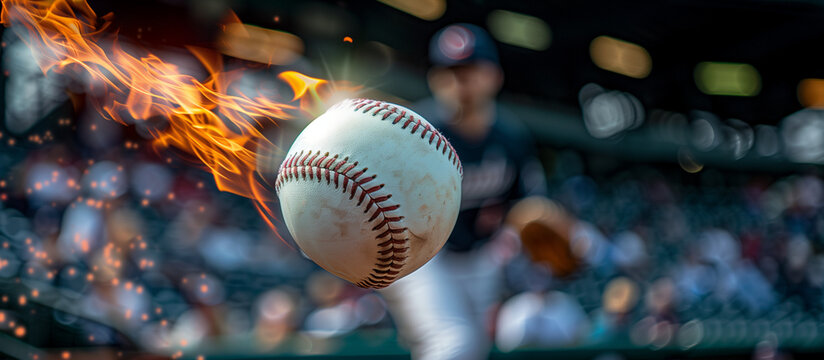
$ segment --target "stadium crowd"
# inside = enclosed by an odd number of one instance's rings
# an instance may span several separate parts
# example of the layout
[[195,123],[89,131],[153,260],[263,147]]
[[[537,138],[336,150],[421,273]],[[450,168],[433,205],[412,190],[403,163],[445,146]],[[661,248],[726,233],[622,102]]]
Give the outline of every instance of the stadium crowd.
[[[36,151],[13,150],[2,153],[2,162],[21,164],[1,175],[0,247],[0,282],[4,297],[0,329],[12,333],[22,326],[31,343],[48,342],[48,323],[80,329],[70,346],[129,345],[160,351],[209,347],[247,351],[319,352],[334,351],[334,347],[308,346],[312,339],[334,339],[364,331],[392,329],[392,322],[380,295],[352,286],[318,268],[286,241],[276,240],[247,199],[217,191],[207,173],[160,156],[143,144],[128,145],[92,161],[65,149],[66,144],[46,146]],[[495,313],[490,315],[489,329],[499,350],[580,346],[617,342],[642,347],[692,346],[714,344],[814,344],[823,334],[824,255],[820,254],[824,229],[824,184],[819,174],[794,175],[748,174],[712,169],[688,175],[673,165],[654,167],[629,163],[605,174],[594,174],[578,151],[556,151],[549,172],[550,197],[580,219],[570,246],[583,265],[575,273],[560,278],[521,254],[507,265],[507,288]],[[26,313],[35,303],[52,309],[50,323]]]

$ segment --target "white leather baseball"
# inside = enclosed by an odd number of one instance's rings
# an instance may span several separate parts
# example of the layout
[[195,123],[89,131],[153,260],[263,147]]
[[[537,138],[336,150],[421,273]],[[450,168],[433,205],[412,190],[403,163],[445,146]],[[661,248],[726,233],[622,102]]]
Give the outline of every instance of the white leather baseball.
[[436,129],[418,114],[401,106],[368,99],[349,99],[337,104],[308,125],[295,140],[279,170],[275,185],[279,198],[285,224],[298,245],[306,255],[326,270],[361,287],[382,288],[419,268],[441,249],[455,225],[460,203],[462,168],[454,149]]

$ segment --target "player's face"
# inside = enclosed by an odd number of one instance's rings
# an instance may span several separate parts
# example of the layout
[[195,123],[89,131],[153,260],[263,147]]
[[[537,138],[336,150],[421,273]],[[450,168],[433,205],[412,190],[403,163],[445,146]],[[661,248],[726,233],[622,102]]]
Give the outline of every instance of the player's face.
[[446,105],[458,109],[474,108],[486,104],[493,99],[500,89],[503,76],[499,67],[492,63],[477,63],[433,70],[430,74],[430,86],[437,99]]

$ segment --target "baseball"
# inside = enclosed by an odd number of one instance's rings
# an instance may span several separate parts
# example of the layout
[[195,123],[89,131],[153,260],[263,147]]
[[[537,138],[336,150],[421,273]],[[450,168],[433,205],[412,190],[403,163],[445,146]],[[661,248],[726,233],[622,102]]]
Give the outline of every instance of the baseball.
[[460,205],[462,168],[456,152],[444,137],[421,116],[399,105],[367,99],[349,99],[338,103],[308,125],[295,140],[279,169],[275,184],[286,226],[300,248],[309,258],[328,271],[360,287],[382,288],[411,273],[431,259],[444,245],[455,224]]

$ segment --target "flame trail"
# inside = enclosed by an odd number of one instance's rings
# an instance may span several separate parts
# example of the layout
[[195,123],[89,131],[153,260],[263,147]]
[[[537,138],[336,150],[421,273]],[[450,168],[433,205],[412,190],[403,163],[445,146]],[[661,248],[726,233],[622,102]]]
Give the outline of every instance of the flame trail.
[[85,0],[2,0],[0,19],[5,26],[14,26],[15,30],[28,32],[23,38],[36,54],[43,73],[51,71],[82,70],[92,78],[91,84],[102,84],[106,94],[97,109],[104,117],[126,124],[128,119],[139,121],[155,118],[167,119],[168,124],[165,128],[151,130],[155,146],[176,148],[197,158],[213,175],[218,189],[253,199],[258,210],[273,230],[271,203],[276,197],[256,171],[256,153],[262,149],[275,147],[261,132],[264,125],[275,124],[277,120],[291,119],[322,99],[317,91],[330,84],[325,80],[313,78],[296,72],[283,72],[277,77],[291,86],[295,96],[291,103],[281,103],[261,96],[229,95],[227,90],[243,71],[223,71],[220,55],[208,50],[193,48],[188,49],[208,71],[209,77],[203,81],[180,72],[178,67],[141,48],[144,55],[139,57],[127,51],[115,41],[109,46],[101,45],[105,30],[111,23],[111,13],[99,18]]

